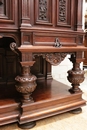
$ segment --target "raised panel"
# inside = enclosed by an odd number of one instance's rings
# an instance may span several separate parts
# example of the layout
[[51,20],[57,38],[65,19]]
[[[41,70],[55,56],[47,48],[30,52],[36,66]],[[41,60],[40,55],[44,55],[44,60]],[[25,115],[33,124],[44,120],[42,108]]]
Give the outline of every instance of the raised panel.
[[71,0],[57,0],[57,26],[65,26],[63,25],[68,26],[69,26],[71,22],[70,19],[71,9],[70,11],[71,7]]
[[56,12],[56,26],[58,27],[67,28],[74,29],[75,28],[75,24],[76,20],[75,22],[76,18],[75,20],[76,15],[76,11],[75,4],[76,4],[75,0],[57,0],[56,9],[57,7]]
[[31,8],[33,8],[32,5],[32,1],[34,0],[30,1],[32,0],[22,0],[22,26],[25,26],[27,24],[29,26],[31,26],[30,20],[32,19],[30,17],[31,13]]
[[18,0],[1,0],[2,4],[0,6],[0,25],[3,29],[5,27],[6,28],[10,26],[10,27],[14,25],[15,26],[17,27],[18,23]]
[[35,17],[34,15],[35,19],[35,24],[37,24],[42,25],[40,24],[49,25],[53,25],[52,21],[53,13],[53,9],[52,11],[53,7],[52,4],[52,0],[35,0],[34,4],[35,10],[34,9]]
[[32,33],[22,32],[21,37],[22,37],[22,41],[21,44],[24,45],[30,45],[32,42]]

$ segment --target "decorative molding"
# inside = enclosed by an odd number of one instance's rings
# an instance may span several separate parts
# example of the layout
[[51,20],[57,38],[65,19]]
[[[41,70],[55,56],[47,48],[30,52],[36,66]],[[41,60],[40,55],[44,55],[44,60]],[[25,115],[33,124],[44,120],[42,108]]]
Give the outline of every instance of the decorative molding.
[[39,0],[39,20],[43,20],[47,21],[47,0]]
[[59,0],[59,22],[66,22],[66,0]]

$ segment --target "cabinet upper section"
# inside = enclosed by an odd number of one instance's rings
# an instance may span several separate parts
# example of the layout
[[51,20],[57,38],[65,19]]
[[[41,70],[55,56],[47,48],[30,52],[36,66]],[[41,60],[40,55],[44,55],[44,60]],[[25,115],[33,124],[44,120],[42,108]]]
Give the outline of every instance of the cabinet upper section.
[[82,6],[83,0],[0,0],[0,28],[4,29],[17,29],[21,27],[21,28],[30,29],[34,29],[38,27],[40,29],[53,29],[78,30],[82,30]]
[[82,6],[83,0],[22,0],[22,21],[21,25],[22,27],[26,26],[29,27],[27,26],[32,26],[33,28],[37,27],[43,29],[44,27],[47,28],[60,29],[77,30],[81,30],[82,28]]

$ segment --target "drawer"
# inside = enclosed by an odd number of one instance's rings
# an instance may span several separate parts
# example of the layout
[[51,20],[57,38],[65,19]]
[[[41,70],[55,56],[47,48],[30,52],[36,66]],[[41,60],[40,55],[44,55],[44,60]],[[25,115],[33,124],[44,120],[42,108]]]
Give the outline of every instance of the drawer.
[[54,46],[56,42],[58,42],[63,46],[77,46],[78,39],[77,35],[76,35],[68,34],[70,35],[66,34],[61,34],[63,33],[60,34],[56,33],[58,34],[54,33],[56,34],[50,33],[33,33],[33,45],[40,46],[38,45],[43,46]]

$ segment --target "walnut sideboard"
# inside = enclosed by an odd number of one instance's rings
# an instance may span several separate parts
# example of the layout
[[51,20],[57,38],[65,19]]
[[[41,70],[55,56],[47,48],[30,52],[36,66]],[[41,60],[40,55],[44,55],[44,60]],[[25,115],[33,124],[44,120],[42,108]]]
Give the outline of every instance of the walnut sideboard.
[[[70,111],[74,113],[79,113],[82,111],[81,107],[86,105],[86,101],[82,97],[82,92],[79,87],[80,83],[84,82],[84,71],[80,69],[80,63],[84,61],[84,57],[83,53],[87,50],[83,43],[85,35],[84,31],[82,29],[82,10],[83,0],[0,0],[0,126],[11,123],[17,122],[19,127],[25,129],[34,127],[37,120],[48,117],[65,112]],[[71,86],[68,86],[53,79],[51,75],[51,65],[55,66],[61,63],[67,55],[71,55],[69,59],[72,63],[72,68],[68,72],[67,80],[71,83]]]

